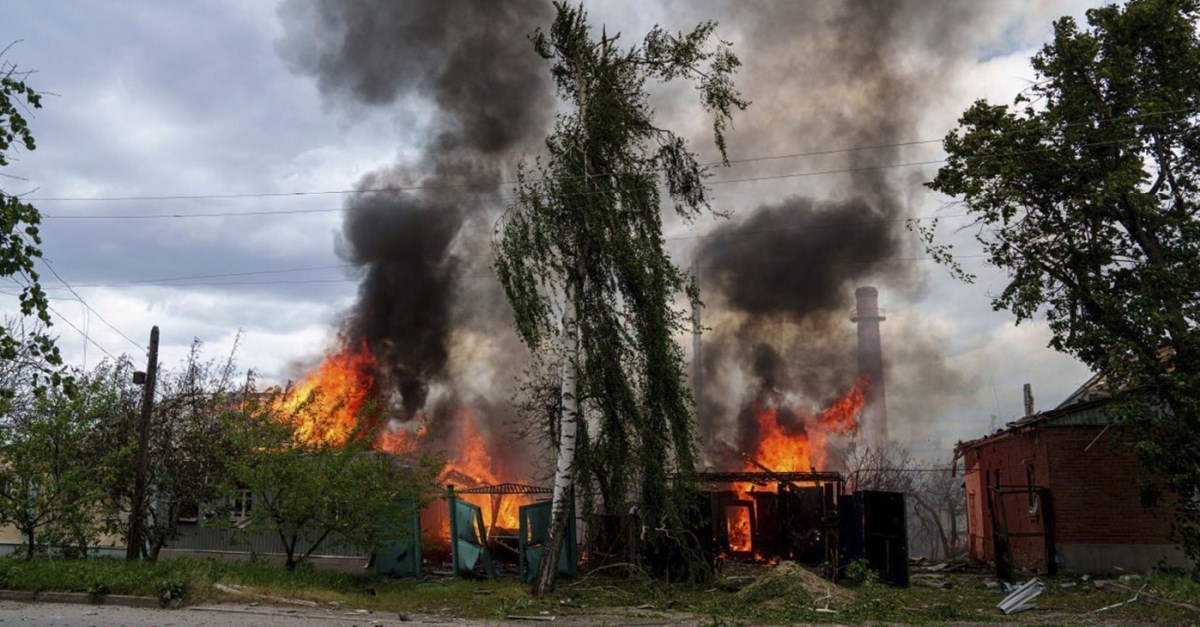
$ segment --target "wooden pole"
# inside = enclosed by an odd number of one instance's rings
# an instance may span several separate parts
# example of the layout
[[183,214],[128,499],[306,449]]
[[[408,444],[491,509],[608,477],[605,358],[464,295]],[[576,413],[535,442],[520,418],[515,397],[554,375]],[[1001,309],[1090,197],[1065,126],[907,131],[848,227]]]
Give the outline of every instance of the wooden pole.
[[140,558],[143,541],[143,521],[149,432],[155,392],[159,328],[155,326],[151,329],[148,362],[143,390],[133,491],[129,525],[126,560],[136,560]]

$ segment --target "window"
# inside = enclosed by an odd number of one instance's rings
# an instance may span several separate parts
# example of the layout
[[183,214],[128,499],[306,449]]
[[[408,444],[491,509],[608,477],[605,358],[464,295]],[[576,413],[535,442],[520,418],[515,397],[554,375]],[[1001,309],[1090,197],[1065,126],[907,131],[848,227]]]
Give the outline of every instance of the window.
[[1028,504],[1028,513],[1032,519],[1038,515],[1038,491],[1036,485],[1036,477],[1035,466],[1032,459],[1023,462],[1025,468],[1027,488]]
[[196,523],[199,518],[199,508],[198,503],[188,500],[184,500],[179,505],[176,512],[176,521],[182,523]]
[[241,489],[233,499],[231,515],[236,519],[242,519],[249,518],[253,507],[253,494],[251,490],[247,489]]

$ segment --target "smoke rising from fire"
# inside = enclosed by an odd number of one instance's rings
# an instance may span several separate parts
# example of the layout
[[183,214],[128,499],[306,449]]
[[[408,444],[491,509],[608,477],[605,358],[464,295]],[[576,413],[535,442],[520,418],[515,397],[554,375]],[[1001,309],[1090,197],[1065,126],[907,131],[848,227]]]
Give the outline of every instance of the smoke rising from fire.
[[[500,433],[511,414],[507,376],[520,371],[525,355],[511,331],[511,316],[486,260],[491,224],[504,200],[496,193],[521,157],[537,153],[553,119],[554,99],[545,62],[533,52],[527,35],[554,17],[549,1],[445,1],[287,0],[279,10],[285,32],[278,49],[295,71],[313,77],[328,103],[352,111],[365,106],[420,113],[421,158],[378,169],[357,182],[361,193],[347,201],[339,253],[364,272],[358,301],[346,324],[344,341],[365,340],[382,366],[381,386],[398,394],[405,419],[430,408],[432,389],[475,395],[476,414]],[[854,329],[848,317],[856,285],[879,284],[888,295],[914,294],[923,287],[924,267],[895,260],[916,253],[903,221],[915,212],[908,200],[914,183],[883,167],[911,158],[910,148],[896,147],[840,153],[806,161],[759,161],[717,177],[766,176],[802,170],[852,170],[843,174],[718,188],[716,208],[732,213],[693,252],[700,258],[702,295],[707,303],[703,389],[698,392],[703,440],[741,444],[749,434],[734,427],[751,400],[783,399],[779,413],[793,430],[800,412],[815,411],[856,382]],[[690,0],[670,3],[671,31],[713,18],[745,65],[735,81],[753,103],[729,137],[731,156],[764,156],[855,146],[879,146],[926,138],[918,123],[956,59],[973,59],[981,26],[995,9],[986,4],[919,0],[746,3]],[[889,393],[894,401],[925,398],[924,381],[953,386],[960,377],[943,366],[935,337],[915,333],[895,343],[885,337],[885,355],[905,355],[903,368],[931,375],[907,378],[907,390]],[[701,128],[693,111],[678,108],[670,90],[655,100],[666,126],[692,134],[699,149],[708,146],[710,129]],[[400,186],[424,187],[424,191],[370,192]],[[909,400],[907,417],[916,419],[922,406]],[[611,9],[597,8],[603,20],[618,17]],[[609,34],[629,24],[610,24]]]
[[[490,306],[477,310],[483,314],[462,316],[456,309],[462,300],[503,300],[496,288],[463,279],[486,272],[487,264],[478,253],[487,250],[488,214],[501,204],[495,195],[507,169],[545,133],[554,102],[544,61],[534,53],[526,37],[536,25],[549,23],[553,8],[547,3],[530,1],[508,2],[375,2],[332,0],[290,0],[279,9],[287,33],[280,45],[281,54],[301,73],[312,75],[328,102],[341,105],[401,108],[405,104],[433,108],[433,124],[424,126],[422,158],[415,164],[389,166],[363,176],[356,186],[363,191],[346,203],[339,254],[364,271],[358,301],[343,330],[343,342],[365,339],[384,370],[386,386],[398,393],[406,420],[425,407],[431,386],[444,382],[455,331],[463,324],[492,328],[506,321],[507,309]],[[423,191],[377,192],[365,191],[408,186],[429,188]]]
[[[748,61],[739,82],[757,112],[729,139],[737,154],[770,155],[867,146],[886,146],[755,166],[755,175],[841,169],[843,173],[759,187],[753,195],[724,196],[722,208],[733,214],[729,222],[717,226],[695,251],[701,271],[701,291],[707,303],[703,385],[698,395],[701,431],[714,435],[709,442],[743,442],[755,425],[743,415],[748,395],[757,403],[782,390],[801,397],[799,402],[820,403],[829,393],[852,386],[857,375],[854,327],[849,320],[855,286],[879,284],[888,296],[915,295],[922,288],[926,269],[903,258],[921,254],[904,222],[917,211],[909,202],[912,184],[886,165],[929,156],[899,145],[919,138],[921,117],[937,94],[936,84],[962,60],[972,59],[979,29],[989,18],[990,9],[961,2],[861,1],[738,4],[706,3],[699,11],[711,10],[716,20],[735,26],[734,48]],[[961,382],[927,334],[885,338],[884,353],[921,359],[891,366],[928,372],[931,385]],[[893,415],[893,420],[921,420],[921,406],[908,400],[928,396],[919,377],[907,377],[907,388],[894,395],[911,415]],[[710,447],[710,459],[720,458],[722,443]]]

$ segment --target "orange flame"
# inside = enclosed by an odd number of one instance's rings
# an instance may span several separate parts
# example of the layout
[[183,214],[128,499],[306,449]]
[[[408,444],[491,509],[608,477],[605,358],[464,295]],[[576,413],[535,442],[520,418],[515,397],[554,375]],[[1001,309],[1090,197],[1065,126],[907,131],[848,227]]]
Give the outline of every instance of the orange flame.
[[[829,434],[852,434],[857,432],[859,418],[865,403],[865,390],[869,380],[865,376],[818,414],[805,418],[803,428],[788,428],[779,422],[779,407],[757,398],[750,407],[758,428],[758,438],[753,450],[748,452],[749,457],[763,466],[779,472],[803,472],[825,467],[828,459],[826,448]],[[730,551],[751,553],[754,549],[750,515],[756,506],[752,493],[756,486],[746,483],[735,483],[731,486],[736,499],[750,501],[751,505],[730,504],[725,507],[725,517]],[[762,471],[761,467],[748,461],[743,470],[753,472]]]
[[364,340],[356,347],[346,347],[326,357],[316,369],[274,401],[273,411],[293,422],[297,442],[343,446],[362,426],[360,420],[379,420],[379,415],[365,416],[362,412],[375,393],[375,371],[377,363]]
[[[274,401],[272,409],[293,424],[294,436],[298,442],[342,446],[353,437],[380,425],[385,418],[383,405],[372,408],[371,402],[377,400],[379,392],[375,374],[378,364],[365,341],[355,346],[346,346],[326,356],[316,369]],[[466,487],[475,487],[500,484],[503,480],[483,434],[479,430],[479,418],[471,408],[461,408],[454,413],[453,423],[458,445],[447,452],[450,458],[443,471],[442,480]],[[518,506],[531,501],[527,495],[464,495],[465,499],[481,507],[488,530],[518,528]],[[414,429],[378,430],[372,443],[374,449],[395,454],[412,453],[422,447],[428,430],[424,423]]]
[[[486,440],[478,429],[479,417],[470,407],[458,410],[455,422],[458,428],[459,439],[457,455],[447,463],[442,477],[453,477],[460,480],[474,480],[474,484],[465,487],[494,485],[510,481],[512,477],[502,477],[497,469]],[[462,495],[464,499],[480,507],[490,537],[499,529],[513,530],[519,527],[519,507],[532,501],[530,495]]]
[[[778,420],[779,407],[767,405],[758,400],[754,401],[753,411],[758,428],[759,439],[750,455],[763,465],[780,472],[805,471],[817,468],[824,468],[827,462],[826,444],[830,434],[852,434],[857,432],[858,420],[865,402],[864,390],[869,381],[864,377],[820,413],[805,420],[804,428],[790,433]],[[761,469],[748,463],[744,470],[756,471]]]
[[[751,507],[733,504],[725,506],[725,517],[730,550],[734,552],[749,552],[753,550],[753,537],[751,531]],[[739,496],[746,497],[744,493]]]

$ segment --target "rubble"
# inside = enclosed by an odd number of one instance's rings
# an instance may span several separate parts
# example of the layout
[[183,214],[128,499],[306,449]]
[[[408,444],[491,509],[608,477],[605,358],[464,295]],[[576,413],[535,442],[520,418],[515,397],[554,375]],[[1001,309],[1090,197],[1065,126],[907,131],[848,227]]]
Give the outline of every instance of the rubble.
[[1009,615],[1035,608],[1031,602],[1045,590],[1045,584],[1037,578],[1033,578],[1017,587],[996,606],[1005,614]]
[[810,604],[814,607],[827,609],[848,604],[856,597],[853,591],[840,587],[793,562],[782,562],[757,578],[735,594],[739,600],[767,605],[776,604]]

